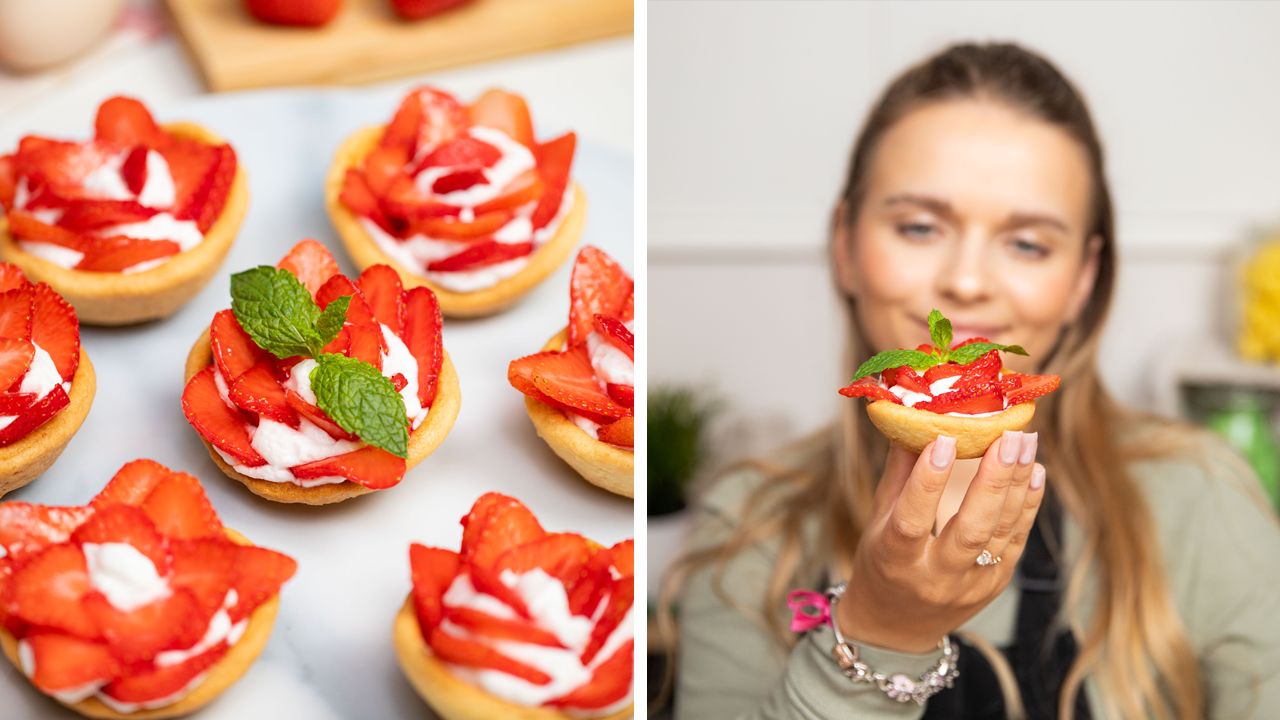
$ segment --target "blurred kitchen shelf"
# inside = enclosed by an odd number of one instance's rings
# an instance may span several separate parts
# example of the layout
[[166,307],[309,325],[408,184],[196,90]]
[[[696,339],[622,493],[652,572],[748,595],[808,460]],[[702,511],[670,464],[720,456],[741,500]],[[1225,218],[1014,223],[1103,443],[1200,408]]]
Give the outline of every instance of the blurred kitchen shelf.
[[1187,418],[1186,396],[1188,390],[1215,387],[1243,389],[1280,394],[1280,365],[1253,363],[1242,360],[1221,338],[1188,338],[1179,344],[1155,370],[1155,404],[1158,411],[1169,416]]

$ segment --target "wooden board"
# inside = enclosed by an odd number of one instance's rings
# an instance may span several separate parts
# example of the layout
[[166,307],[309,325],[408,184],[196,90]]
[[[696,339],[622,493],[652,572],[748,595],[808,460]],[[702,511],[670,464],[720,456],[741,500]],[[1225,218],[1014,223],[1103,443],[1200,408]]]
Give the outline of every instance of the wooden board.
[[404,22],[393,13],[388,0],[344,0],[344,8],[330,24],[320,29],[271,26],[254,20],[244,8],[243,0],[166,0],[177,27],[212,91],[285,85],[355,84],[407,75],[632,32],[633,14],[632,0],[475,0],[467,5],[424,20]]

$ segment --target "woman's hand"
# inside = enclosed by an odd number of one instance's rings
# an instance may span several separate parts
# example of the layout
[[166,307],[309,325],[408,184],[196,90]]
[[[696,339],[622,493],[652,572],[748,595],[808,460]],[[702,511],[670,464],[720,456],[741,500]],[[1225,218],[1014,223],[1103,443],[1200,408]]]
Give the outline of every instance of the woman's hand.
[[[955,459],[955,439],[941,435],[916,457],[896,444],[891,448],[884,473],[876,490],[873,520],[857,547],[846,593],[838,604],[836,621],[848,640],[915,654],[929,651],[1002,592],[1015,571],[1044,495],[1045,469],[1035,461],[1037,434],[1006,431],[987,451],[958,511],[936,537],[932,535],[937,509]],[[994,566],[979,566],[975,562],[984,549],[1002,561]]]

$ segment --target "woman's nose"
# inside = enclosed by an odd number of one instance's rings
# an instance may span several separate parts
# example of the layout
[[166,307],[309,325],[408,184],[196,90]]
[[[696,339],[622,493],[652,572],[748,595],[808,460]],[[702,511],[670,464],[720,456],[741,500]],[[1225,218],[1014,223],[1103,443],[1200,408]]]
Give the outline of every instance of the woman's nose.
[[937,290],[940,294],[960,302],[971,302],[985,299],[991,291],[991,281],[988,264],[985,260],[983,249],[985,242],[978,238],[965,238],[953,244],[952,251],[940,270],[937,282]]

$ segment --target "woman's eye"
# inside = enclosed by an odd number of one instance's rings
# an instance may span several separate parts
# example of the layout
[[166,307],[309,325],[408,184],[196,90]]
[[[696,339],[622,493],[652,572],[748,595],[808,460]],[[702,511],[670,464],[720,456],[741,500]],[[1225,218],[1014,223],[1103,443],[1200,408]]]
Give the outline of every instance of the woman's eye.
[[1012,240],[1012,245],[1016,253],[1023,256],[1036,259],[1045,258],[1049,253],[1049,249],[1042,244],[1033,240],[1022,238],[1016,238]]
[[936,227],[928,223],[901,223],[897,225],[897,232],[902,236],[909,239],[926,239],[932,236],[936,231]]

